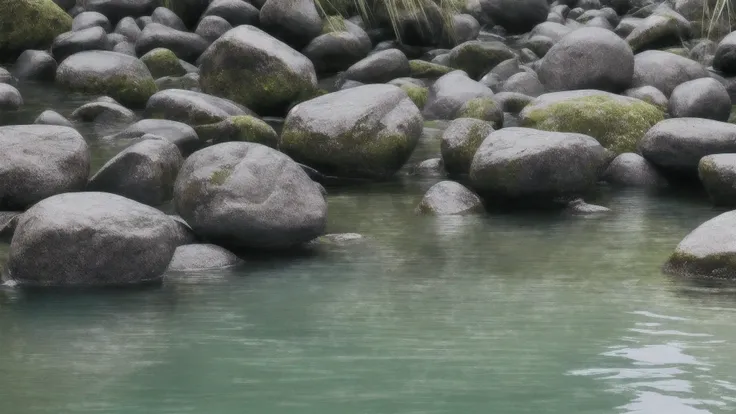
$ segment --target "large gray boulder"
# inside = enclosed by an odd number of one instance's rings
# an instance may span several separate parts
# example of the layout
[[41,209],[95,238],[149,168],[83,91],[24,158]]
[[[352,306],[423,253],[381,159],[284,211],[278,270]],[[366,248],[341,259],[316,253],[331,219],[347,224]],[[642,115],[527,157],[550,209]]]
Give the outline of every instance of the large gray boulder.
[[724,122],[728,120],[731,112],[731,100],[725,86],[720,82],[712,78],[702,78],[683,83],[677,86],[673,91],[668,102],[670,117],[686,117],[711,119]]
[[0,13],[0,61],[13,60],[24,51],[30,49],[46,49],[52,42],[56,36],[70,30],[72,26],[72,18],[51,0],[6,0],[2,3],[3,9]]
[[318,185],[312,181],[303,169],[286,155],[260,144],[236,142],[215,145],[196,152],[185,161],[175,185],[175,206],[177,211],[200,237],[222,246],[237,249],[285,249],[305,243],[323,234],[326,225],[327,205]]
[[511,200],[528,200],[534,202],[548,202],[556,198],[583,193],[594,187],[607,158],[606,150],[593,138],[582,134],[539,131],[534,129],[512,127],[493,132],[483,142],[476,153],[471,165],[470,176],[472,187],[482,195],[490,199]]
[[492,21],[496,24],[504,27],[507,32],[513,34],[519,34],[528,32],[536,25],[545,21],[549,12],[549,5],[547,0],[480,0],[483,13]]
[[357,62],[348,68],[344,74],[345,79],[356,81],[363,83],[385,83],[397,78],[406,77],[410,76],[411,71],[409,61],[403,52],[397,49],[390,49],[377,52]]
[[89,174],[90,156],[86,142],[78,132],[69,127],[38,125],[0,126],[0,168],[0,210],[23,210],[44,199],[60,193],[83,190]]
[[722,214],[702,224],[681,241],[664,266],[665,272],[678,276],[733,280],[736,276],[736,211],[731,211]]
[[219,246],[211,244],[190,244],[178,247],[175,252],[171,262],[168,268],[169,271],[178,272],[187,272],[202,271],[222,269],[235,266],[242,261],[233,253]]
[[628,88],[631,84],[634,71],[634,55],[626,42],[609,30],[597,28],[583,28],[574,31],[564,37],[551,48],[542,61],[538,72],[539,79],[548,91],[558,91],[582,89],[597,89],[612,92],[620,92]]
[[230,99],[246,106],[261,115],[283,115],[292,103],[313,97],[317,87],[317,80],[314,66],[310,60],[284,43],[255,27],[244,25],[230,30],[211,45],[201,58],[201,76],[200,81],[203,91]]
[[86,192],[56,195],[40,202],[27,211],[20,217],[10,248],[10,254],[4,279],[21,286],[37,287],[54,286],[64,287],[79,286],[121,286],[155,282],[160,281],[176,249],[173,220],[156,209],[116,195],[105,193]]
[[666,187],[668,183],[665,177],[650,163],[640,155],[635,153],[623,153],[616,157],[608,166],[601,179],[614,186],[621,187],[656,188]]
[[450,120],[455,118],[458,112],[466,102],[478,98],[491,98],[495,95],[492,90],[486,86],[468,77],[467,74],[461,71],[453,71],[439,78],[430,88],[428,98],[424,108],[423,113],[426,119],[431,120],[439,119]]
[[203,145],[194,129],[190,126],[180,122],[163,119],[144,119],[133,124],[127,127],[123,130],[112,135],[105,136],[102,140],[106,142],[136,141],[149,134],[163,138],[171,142],[177,146],[184,157],[188,156],[192,153],[200,149]]
[[144,114],[149,118],[164,119],[181,122],[193,126],[218,122],[231,116],[244,115],[254,115],[252,111],[230,100],[203,93],[178,89],[167,89],[152,96],[147,103]]
[[441,151],[442,159],[445,169],[450,175],[464,175],[469,173],[470,167],[474,156],[478,148],[485,139],[494,129],[490,122],[469,118],[459,118],[454,120],[450,123],[442,134],[440,147]]
[[484,208],[481,198],[470,190],[457,182],[451,181],[443,181],[434,185],[427,191],[415,210],[416,214],[437,215],[459,215],[477,213],[483,212]]
[[272,34],[277,38],[294,47],[300,49],[305,46],[322,32],[322,20],[318,12],[314,0],[267,0],[260,11],[260,24],[266,31]]
[[184,160],[177,146],[168,140],[161,138],[146,139],[125,149],[110,160],[90,179],[87,189],[91,191],[99,191],[117,194],[139,202],[153,206],[159,206],[172,199],[174,183],[180,168]]
[[702,158],[708,155],[726,153],[736,153],[736,125],[702,118],[674,118],[662,121],[649,130],[640,143],[639,152],[649,161],[667,173],[694,177],[697,173],[698,164]]
[[701,159],[698,166],[699,177],[711,200],[715,205],[732,207],[736,205],[736,154],[716,154],[706,156]]
[[655,50],[649,50],[635,55],[634,72],[634,76],[632,82],[632,87],[652,86],[658,89],[668,97],[677,86],[688,81],[710,76],[707,69],[699,63],[693,60],[672,53]]
[[124,54],[106,51],[87,51],[72,55],[66,59],[59,65],[56,75],[56,83],[67,90],[89,94],[110,96],[124,105],[142,107],[156,91],[156,86],[151,74],[145,65],[139,59]]
[[297,161],[308,165],[328,175],[353,178],[384,179],[390,177],[403,166],[415,148],[423,128],[423,121],[420,111],[403,90],[393,85],[365,85],[328,94],[300,104],[293,108],[287,117],[283,128],[279,147]]

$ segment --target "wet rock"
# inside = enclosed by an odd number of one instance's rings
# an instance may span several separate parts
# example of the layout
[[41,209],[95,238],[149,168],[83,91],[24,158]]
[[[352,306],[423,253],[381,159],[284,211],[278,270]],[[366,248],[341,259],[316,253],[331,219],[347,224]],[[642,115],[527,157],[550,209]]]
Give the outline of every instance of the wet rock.
[[209,5],[203,14],[203,19],[207,17],[214,16],[221,17],[234,27],[242,25],[247,25],[258,26],[260,21],[259,12],[258,8],[246,1],[238,0],[213,0]]
[[278,147],[279,137],[275,130],[265,122],[255,117],[247,115],[229,117],[222,121],[216,123],[196,126],[196,130],[198,135],[202,141],[217,143],[236,141],[258,143],[274,148]]
[[711,200],[716,206],[736,206],[736,154],[717,154],[705,156],[701,159],[698,166],[699,177]]
[[137,55],[134,44],[127,41],[121,42],[115,45],[112,50],[114,52],[134,57],[138,56]]
[[205,16],[199,23],[195,31],[196,34],[200,36],[208,42],[211,43],[215,41],[228,31],[232,29],[233,27],[228,21],[221,17],[217,16]]
[[519,34],[528,32],[536,25],[545,21],[549,12],[549,6],[547,0],[480,0],[483,13],[491,20],[498,25],[502,26],[509,34]]
[[0,146],[4,149],[0,153],[0,210],[23,210],[39,201],[59,193],[77,191],[84,188],[89,173],[90,157],[86,143],[78,132],[68,127],[37,125],[0,127]]
[[463,71],[454,71],[437,79],[430,89],[428,99],[423,111],[425,118],[429,120],[440,119],[450,120],[455,118],[457,113],[464,104],[469,101],[476,98],[489,98],[493,97],[493,92],[486,86],[469,78]]
[[315,70],[310,60],[283,43],[257,28],[250,26],[240,26],[228,32],[210,46],[201,59],[201,83],[203,91],[227,98],[244,105],[262,115],[283,115],[292,103],[314,95],[317,85]]
[[178,172],[183,162],[183,158],[177,146],[164,138],[157,139],[146,139],[123,150],[104,165],[90,180],[87,186],[87,191],[99,191],[117,194],[136,201],[153,206],[158,206],[172,199],[174,183]]
[[308,243],[308,246],[313,247],[344,247],[356,245],[364,243],[366,240],[364,236],[356,233],[341,233],[337,234],[326,234],[315,239]]
[[237,265],[242,262],[235,254],[221,247],[211,244],[191,244],[178,247],[175,252],[171,262],[168,268],[169,271],[180,272],[202,271],[222,269],[232,267]]
[[708,72],[704,66],[690,59],[681,56],[666,52],[654,50],[638,53],[635,57],[634,76],[632,82],[632,87],[652,86],[658,89],[668,97],[677,86],[688,81],[701,78],[708,77]]
[[285,249],[305,243],[323,234],[326,224],[327,204],[318,187],[297,164],[284,154],[259,144],[235,142],[218,144],[196,152],[186,160],[181,170],[175,186],[175,204],[177,212],[187,221],[199,236],[225,247],[239,249]]
[[464,175],[469,173],[471,164],[474,156],[483,141],[494,129],[491,123],[475,119],[465,118],[458,118],[450,123],[443,133],[441,139],[441,152],[443,164],[445,169],[449,174],[456,175]]
[[144,113],[146,117],[158,119],[166,119],[185,123],[191,126],[215,123],[223,120],[231,116],[248,115],[254,115],[250,110],[232,101],[203,93],[174,89],[170,89],[154,94],[148,102]]
[[452,49],[449,55],[449,66],[465,71],[471,79],[479,79],[500,63],[515,56],[511,49],[501,42],[491,41],[468,41]]
[[0,60],[5,61],[14,59],[24,51],[30,49],[45,49],[50,46],[56,36],[70,30],[72,26],[72,18],[51,0],[15,0],[4,3],[4,9],[0,15]]
[[163,48],[171,50],[177,57],[188,62],[195,62],[209,46],[208,42],[195,33],[191,33],[174,29],[157,23],[151,23],[144,28],[135,45],[137,54],[141,56],[157,48]]
[[662,121],[649,130],[642,140],[639,146],[640,153],[649,161],[667,173],[694,177],[697,173],[698,164],[701,158],[707,155],[736,152],[736,125],[702,118],[674,118]]
[[616,157],[607,168],[602,177],[602,179],[610,184],[621,187],[659,188],[668,186],[666,178],[662,176],[656,168],[639,154],[631,153],[625,153]]
[[203,145],[194,129],[190,126],[183,123],[169,120],[155,119],[143,119],[115,134],[104,137],[102,141],[139,140],[149,134],[155,136],[160,137],[171,142],[177,146],[184,157],[188,157],[192,153],[200,149]]
[[303,51],[304,55],[312,61],[317,72],[320,73],[334,73],[348,69],[353,65],[365,58],[370,50],[363,48],[361,40],[352,33],[344,32],[333,32],[321,35],[312,40]]
[[612,92],[621,92],[631,85],[634,72],[634,55],[627,43],[610,31],[598,28],[583,28],[568,34],[552,47],[543,60],[539,70],[539,80],[550,91],[557,91],[587,89],[597,89]]
[[88,51],[72,55],[59,65],[56,76],[56,83],[62,87],[73,92],[80,92],[89,94],[108,95],[125,105],[137,107],[144,105],[155,92],[156,86],[150,73],[144,64],[137,58],[118,53],[105,51]]
[[582,133],[594,137],[605,147],[618,153],[635,151],[639,141],[649,129],[664,118],[662,111],[652,105],[636,99],[595,90],[580,90],[578,91],[556,92],[542,95],[525,107],[520,116],[522,126],[550,131]]
[[71,30],[76,31],[97,27],[101,27],[106,32],[110,32],[112,29],[109,19],[102,14],[97,12],[82,12],[74,17]]
[[669,101],[669,112],[672,117],[681,117],[704,118],[720,121],[728,121],[731,110],[731,100],[725,87],[717,80],[710,78],[702,78],[683,83],[677,86],[673,91]]
[[713,65],[714,59],[718,44],[708,39],[701,39],[691,48],[689,52],[688,57],[703,65],[707,67]]
[[142,62],[146,65],[154,78],[158,78],[166,76],[182,76],[187,73],[180,63],[176,55],[170,50],[162,48],[158,48],[150,51],[140,58]]
[[113,130],[128,125],[136,120],[136,114],[129,109],[115,102],[111,102],[100,100],[96,100],[83,105],[75,110],[71,115],[72,120],[83,122],[94,123],[102,130]]
[[307,0],[267,0],[260,11],[260,25],[269,33],[273,34],[275,37],[297,49],[301,49],[322,32],[322,21],[313,1]]
[[309,165],[326,174],[350,178],[383,179],[390,177],[404,165],[418,142],[423,126],[422,114],[401,88],[390,85],[367,85],[325,95],[300,104],[293,108],[287,117],[283,128],[279,148],[299,162]]
[[43,125],[53,125],[58,126],[73,127],[72,123],[62,115],[54,111],[50,110],[47,110],[42,113],[35,119],[34,124]]
[[412,171],[412,175],[423,177],[436,177],[445,176],[446,172],[444,168],[444,164],[441,158],[434,158],[425,160],[415,166]]
[[586,135],[571,133],[548,132],[525,128],[504,128],[489,135],[483,142],[476,153],[471,165],[470,178],[474,189],[489,199],[514,200],[522,200],[532,202],[546,202],[560,197],[584,193],[595,186],[600,172],[607,159],[606,150],[594,139]]
[[187,29],[185,25],[181,19],[172,11],[165,7],[157,7],[151,15],[152,22],[161,24],[176,30],[182,31],[186,31]]
[[724,279],[736,279],[736,210],[722,214],[702,224],[681,241],[662,269],[667,273],[679,276]]
[[3,83],[0,83],[0,111],[16,110],[20,108],[23,104],[23,100],[21,94],[16,88],[11,85]]
[[484,211],[482,200],[473,192],[459,183],[452,181],[442,181],[432,186],[427,192],[414,211],[418,214],[437,215],[456,215],[480,213]]
[[140,284],[160,281],[176,249],[172,220],[161,212],[153,208],[113,194],[86,192],[57,195],[39,202],[20,217],[10,248],[10,254],[4,279],[22,286],[44,287],[55,286],[115,286]]

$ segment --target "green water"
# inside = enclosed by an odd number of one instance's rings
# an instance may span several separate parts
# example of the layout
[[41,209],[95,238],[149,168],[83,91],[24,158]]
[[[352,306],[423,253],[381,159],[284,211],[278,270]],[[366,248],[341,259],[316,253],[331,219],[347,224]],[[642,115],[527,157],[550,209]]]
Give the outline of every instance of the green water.
[[[233,270],[167,278],[163,287],[136,291],[105,291],[78,293],[35,293],[0,290],[0,414],[231,414],[248,413],[291,414],[628,413],[655,414],[728,413],[736,404],[736,289],[704,287],[662,275],[658,268],[681,238],[697,225],[718,213],[704,199],[684,194],[657,194],[604,190],[595,201],[615,210],[611,215],[595,218],[568,217],[548,213],[439,218],[415,216],[412,210],[433,180],[403,177],[392,183],[330,191],[330,232],[359,232],[367,238],[364,244],[328,249],[315,256],[247,263]],[[422,159],[436,150],[436,140],[429,130],[415,159]],[[96,159],[104,160],[106,152],[94,145]],[[5,260],[8,245],[0,245],[0,262]]]

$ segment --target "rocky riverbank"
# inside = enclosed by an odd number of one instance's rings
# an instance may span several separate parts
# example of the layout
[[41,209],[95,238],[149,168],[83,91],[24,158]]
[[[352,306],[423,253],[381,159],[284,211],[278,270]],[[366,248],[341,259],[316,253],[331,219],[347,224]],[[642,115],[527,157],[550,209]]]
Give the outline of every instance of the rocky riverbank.
[[[582,201],[601,185],[655,189],[671,186],[703,186],[716,206],[736,207],[736,133],[731,103],[736,95],[736,37],[703,38],[699,0],[668,2],[641,0],[471,0],[448,6],[427,1],[422,11],[404,7],[398,15],[383,16],[384,2],[372,2],[377,17],[369,20],[352,2],[316,3],[312,0],[0,0],[5,10],[0,19],[0,115],[11,123],[0,128],[0,235],[12,243],[3,281],[20,286],[110,286],[160,282],[167,270],[189,271],[231,266],[258,252],[288,254],[324,243],[355,243],[359,235],[325,235],[328,213],[327,193],[334,187],[392,179],[408,163],[428,122],[443,124],[438,154],[414,167],[415,174],[447,177],[430,189],[416,207],[416,214],[488,214],[497,209],[555,208],[577,215],[605,214],[609,209]],[[736,279],[736,224],[731,212],[706,223],[683,241],[664,268],[672,273]],[[51,105],[40,112],[32,125],[17,125],[12,114],[24,108],[22,86],[31,82],[85,101],[68,114]],[[103,141],[126,145],[99,168],[92,165],[89,139],[80,132],[92,125]],[[160,207],[173,204],[174,214],[166,215]]]

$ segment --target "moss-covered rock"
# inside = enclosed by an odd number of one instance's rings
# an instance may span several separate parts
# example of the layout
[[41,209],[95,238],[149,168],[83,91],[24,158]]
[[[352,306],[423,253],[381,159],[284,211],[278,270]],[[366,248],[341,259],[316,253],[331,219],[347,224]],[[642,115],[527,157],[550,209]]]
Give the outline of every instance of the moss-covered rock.
[[428,88],[410,84],[405,84],[400,86],[407,94],[419,109],[423,108],[427,101],[429,91]]
[[457,113],[457,118],[472,118],[490,122],[494,128],[499,129],[503,127],[503,121],[504,117],[502,108],[493,98],[487,97],[482,97],[469,100],[463,105]]
[[468,41],[452,49],[449,55],[450,63],[453,68],[459,69],[464,71],[473,79],[479,79],[500,63],[515,56],[514,52],[503,43],[494,41],[490,42],[482,41]]
[[736,280],[736,210],[722,214],[706,222],[697,228],[682,240],[668,260],[664,267],[665,272],[681,276]]
[[127,106],[142,107],[157,90],[156,85],[149,71],[141,61],[134,57],[118,53],[106,51],[88,51],[75,54],[66,59],[59,65],[56,76],[56,83],[65,89],[75,92],[98,95],[107,95]]
[[442,160],[446,171],[452,175],[464,175],[469,173],[470,167],[474,156],[483,141],[494,129],[491,123],[476,119],[468,118],[458,118],[450,123],[443,133],[441,140],[441,150]]
[[234,116],[217,123],[196,126],[195,129],[201,140],[216,143],[235,141],[258,143],[274,148],[278,145],[278,135],[272,127],[265,122],[255,117],[247,115]]
[[28,49],[45,49],[50,46],[56,36],[60,34],[71,30],[72,24],[72,18],[51,0],[0,0],[0,51],[0,61],[15,59],[21,53]]
[[284,115],[291,103],[317,89],[317,82],[315,70],[311,61],[284,43],[272,37],[258,28],[243,25],[229,31],[210,46],[201,59],[200,81],[203,91],[230,99],[244,105],[262,115]]
[[639,142],[646,132],[658,122],[664,119],[664,113],[655,106],[640,100],[595,90],[583,90],[579,91],[559,92],[542,95],[533,101],[520,114],[521,126],[549,131],[582,133],[596,138],[604,147],[617,153],[635,152]]
[[155,48],[141,57],[141,61],[146,65],[153,76],[156,79],[167,76],[181,76],[186,75],[186,71],[182,66],[177,56],[171,50],[163,48]]
[[442,181],[431,187],[424,196],[415,210],[416,214],[433,215],[463,215],[483,212],[484,208],[480,197],[464,186],[454,181]]
[[449,67],[425,61],[421,60],[410,60],[409,63],[411,76],[415,78],[425,78],[431,79],[438,78],[454,70]]

